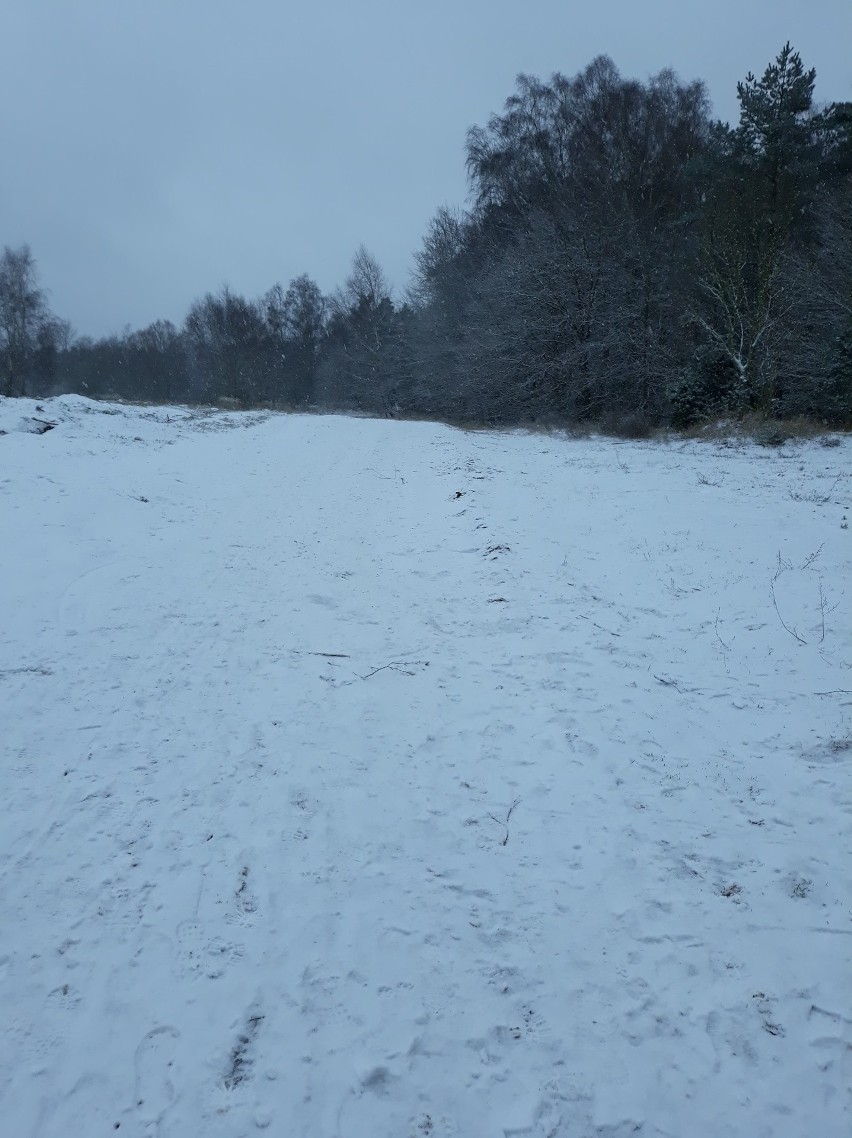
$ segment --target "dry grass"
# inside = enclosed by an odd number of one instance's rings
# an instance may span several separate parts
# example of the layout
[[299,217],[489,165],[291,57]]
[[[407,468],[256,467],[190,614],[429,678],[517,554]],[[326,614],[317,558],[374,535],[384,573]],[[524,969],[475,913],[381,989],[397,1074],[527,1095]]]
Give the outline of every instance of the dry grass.
[[822,439],[825,446],[839,446],[839,435],[845,433],[818,421],[799,416],[786,419],[773,419],[754,414],[739,420],[722,419],[698,424],[675,433],[680,438],[719,442],[726,440],[757,443],[766,446],[780,446],[786,443]]

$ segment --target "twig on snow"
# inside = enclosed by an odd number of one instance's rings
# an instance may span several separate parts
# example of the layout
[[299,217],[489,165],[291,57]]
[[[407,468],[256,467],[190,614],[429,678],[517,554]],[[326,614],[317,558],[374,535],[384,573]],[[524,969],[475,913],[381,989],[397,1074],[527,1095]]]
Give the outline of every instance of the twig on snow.
[[[412,676],[417,672],[410,670],[413,667],[420,666],[425,668],[429,666],[429,661],[417,660],[397,660],[388,663],[374,669],[363,675],[356,674],[357,679],[364,681],[381,672],[387,670],[393,670],[400,674]],[[355,680],[344,681],[340,686],[345,686],[355,683]]]
[[[783,628],[801,644],[806,645],[807,641],[800,636],[795,627],[790,627],[784,620],[779,608],[775,592],[774,584],[778,574],[770,581],[770,591],[774,607]],[[780,553],[779,555],[779,563],[780,561]]]
[[778,561],[778,566],[775,574],[773,578],[773,581],[777,580],[783,572],[792,570],[793,566],[790,561],[781,557],[780,550],[777,555]]
[[323,658],[346,659],[351,658],[349,654],[334,652],[301,651],[300,651],[296,650],[296,654],[322,657]]
[[714,627],[716,636],[725,651],[730,651],[730,645],[726,644],[722,639],[718,629],[720,614],[720,610],[718,608]]
[[661,684],[668,687],[672,687],[680,693],[682,694],[677,680],[671,679],[671,678],[652,673],[653,677]]
[[489,817],[499,825],[505,827],[505,834],[500,844],[505,847],[508,843],[509,837],[509,821],[515,809],[522,799],[516,798],[511,805],[508,810],[505,820],[503,822],[493,814],[489,813]]
[[407,669],[409,666],[419,664],[423,666],[428,666],[429,661],[393,661],[385,665],[377,668],[358,678],[365,680],[384,670],[391,669],[406,675],[413,675],[416,673]]

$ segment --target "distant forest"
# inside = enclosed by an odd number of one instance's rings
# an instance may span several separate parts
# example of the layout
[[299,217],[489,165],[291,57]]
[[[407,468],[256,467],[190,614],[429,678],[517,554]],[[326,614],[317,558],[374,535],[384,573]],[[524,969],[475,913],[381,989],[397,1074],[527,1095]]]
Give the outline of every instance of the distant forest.
[[474,424],[588,424],[626,434],[723,418],[800,416],[838,426],[852,426],[852,101],[818,108],[813,99],[815,76],[788,43],[759,79],[751,73],[738,85],[739,121],[735,127],[712,119],[706,87],[665,70],[645,83],[622,77],[610,59],[600,56],[572,79],[557,73],[547,82],[522,74],[502,113],[467,132],[466,161],[471,193],[469,210],[438,209],[416,255],[416,270],[404,298],[393,299],[381,267],[362,246],[342,287],[326,297],[307,274],[250,300],[226,288],[194,301],[181,328],[163,320],[141,330],[97,340],[73,335],[68,324],[50,313],[29,248],[5,249],[0,268],[0,394],[14,395],[74,392],[96,398],[343,411]]

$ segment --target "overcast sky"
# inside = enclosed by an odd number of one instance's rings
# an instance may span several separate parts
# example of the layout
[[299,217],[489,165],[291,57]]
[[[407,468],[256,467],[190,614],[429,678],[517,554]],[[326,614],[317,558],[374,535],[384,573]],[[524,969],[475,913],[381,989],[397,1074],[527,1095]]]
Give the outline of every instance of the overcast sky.
[[438,205],[466,202],[463,149],[466,129],[500,110],[518,72],[575,74],[597,54],[609,54],[624,75],[644,78],[669,65],[687,79],[704,78],[720,118],[736,117],[736,80],[764,67],[788,38],[816,71],[819,100],[852,99],[852,0],[419,0],[3,0],[0,4],[0,245],[30,243],[55,312],[70,319],[78,332],[99,335],[165,317],[179,323],[192,299],[225,283],[251,296],[306,271],[328,292],[344,279],[354,249],[363,241],[398,288],[403,287],[425,226]]

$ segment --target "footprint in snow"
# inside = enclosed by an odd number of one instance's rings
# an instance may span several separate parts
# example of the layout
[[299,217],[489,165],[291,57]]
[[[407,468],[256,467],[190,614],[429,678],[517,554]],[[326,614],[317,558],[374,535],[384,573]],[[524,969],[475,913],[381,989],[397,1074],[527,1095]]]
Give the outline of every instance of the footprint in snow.
[[423,1116],[412,1118],[408,1104],[409,1098],[408,1094],[399,1093],[396,1078],[386,1066],[376,1066],[365,1070],[340,1104],[337,1114],[337,1132],[340,1138],[357,1138],[369,1134],[429,1134],[429,1131],[417,1131],[412,1129]]
[[166,1025],[153,1029],[144,1036],[137,1047],[135,1057],[135,1107],[145,1122],[158,1124],[177,1098],[174,1064],[177,1045],[180,1035],[174,1027]]
[[307,595],[306,599],[312,603],[325,608],[333,610],[338,608],[337,602],[333,598],[323,595],[317,594]]
[[236,921],[241,922],[251,921],[258,912],[258,902],[251,886],[251,873],[248,865],[243,865],[240,871],[235,895],[236,909]]
[[852,1017],[848,1017],[835,1010],[825,1009],[816,1005],[811,1005],[807,1017],[807,1036],[810,1046],[815,1049],[819,1056],[818,1061],[822,1069],[828,1070],[836,1064],[841,1070],[852,1054]]
[[179,976],[199,977],[205,976],[211,979],[217,979],[224,975],[229,967],[241,959],[245,953],[244,946],[219,937],[207,938],[205,926],[195,921],[185,921],[177,926],[176,933],[178,959],[176,963],[176,970]]
[[46,1001],[48,1007],[63,1010],[70,1010],[76,1007],[81,1003],[82,999],[81,995],[73,988],[66,983],[54,989],[48,994]]
[[248,1016],[231,1050],[222,1083],[225,1089],[230,1091],[235,1089],[251,1077],[254,1065],[254,1043],[265,1016],[258,1011],[252,1011]]
[[179,976],[193,976],[200,975],[203,970],[204,926],[195,921],[188,920],[182,922],[176,927],[175,934],[177,949],[176,971]]

